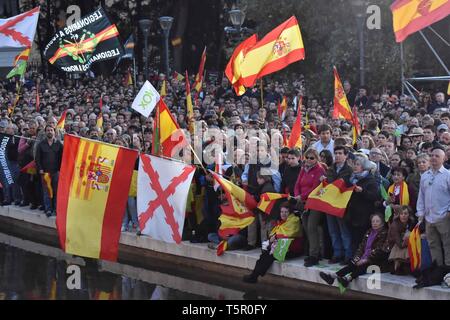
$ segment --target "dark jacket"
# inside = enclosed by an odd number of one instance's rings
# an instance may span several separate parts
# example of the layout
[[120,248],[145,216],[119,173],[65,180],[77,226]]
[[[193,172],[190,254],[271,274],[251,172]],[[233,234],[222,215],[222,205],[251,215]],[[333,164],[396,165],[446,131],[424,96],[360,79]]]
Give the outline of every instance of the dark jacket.
[[348,204],[346,213],[344,217],[345,221],[351,226],[360,227],[370,227],[370,215],[375,212],[375,202],[381,200],[381,196],[379,188],[375,178],[371,173],[357,182],[356,185],[362,187],[362,192],[353,192]]
[[405,224],[401,223],[399,218],[397,218],[390,224],[388,234],[388,243],[390,248],[393,248],[395,244],[396,245],[400,248],[406,248],[408,244],[408,241],[403,241],[403,237],[406,231],[412,231],[413,227],[414,227],[414,223],[413,219],[411,219]]
[[38,171],[43,170],[44,172],[53,173],[59,172],[61,164],[63,148],[62,144],[59,140],[55,140],[51,146],[48,143],[46,138],[38,144],[36,152],[36,166]]
[[[386,262],[389,255],[390,250],[387,239],[388,231],[387,227],[385,226],[380,230],[379,230],[372,244],[370,253],[368,259],[368,264],[375,264],[380,265]],[[369,229],[366,233],[354,256],[353,261],[355,263],[360,260],[364,253],[367,242],[372,229]]]
[[295,185],[301,169],[301,165],[299,164],[299,165],[294,167],[288,166],[287,165],[285,169],[282,176],[281,188],[280,192],[283,193],[288,193],[292,196],[294,196],[294,191]]
[[265,164],[259,163],[253,164],[249,164],[248,177],[248,187],[247,191],[253,195],[255,195],[258,191],[259,187],[257,181],[257,174],[261,169],[262,168],[269,168],[271,167],[271,163],[269,160],[269,162]]
[[328,182],[331,183],[339,179],[343,179],[348,185],[350,184],[349,180],[351,175],[353,171],[347,163],[346,161],[338,174],[337,171],[336,164],[334,164],[327,169],[326,174],[325,173]]

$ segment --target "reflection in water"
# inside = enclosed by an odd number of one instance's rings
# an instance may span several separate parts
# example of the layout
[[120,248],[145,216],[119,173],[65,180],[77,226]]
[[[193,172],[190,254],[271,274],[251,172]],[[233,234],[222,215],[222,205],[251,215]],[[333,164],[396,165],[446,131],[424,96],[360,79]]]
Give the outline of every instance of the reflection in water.
[[[104,263],[99,267],[97,260],[74,258],[55,248],[23,240],[0,233],[0,300],[35,300],[39,299],[60,300],[118,300],[151,299],[161,300],[174,299],[208,299],[208,297],[198,295],[164,287],[158,284],[147,282],[121,274],[106,271],[107,266],[123,270],[126,266],[116,263]],[[67,267],[74,264],[80,266],[80,289],[68,289],[67,280],[73,273],[67,274]],[[146,275],[142,272],[140,268],[140,273]]]

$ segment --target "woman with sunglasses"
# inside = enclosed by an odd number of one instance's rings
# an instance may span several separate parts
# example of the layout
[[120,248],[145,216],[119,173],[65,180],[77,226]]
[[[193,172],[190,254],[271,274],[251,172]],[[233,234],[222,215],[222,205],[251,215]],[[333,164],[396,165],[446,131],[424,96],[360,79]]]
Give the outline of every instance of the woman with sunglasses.
[[[319,162],[319,153],[314,149],[308,149],[305,153],[305,160],[295,185],[294,192],[295,198],[297,201],[297,207],[299,211],[303,211],[304,205],[309,195],[321,182],[320,178],[325,174],[325,170]],[[320,236],[319,229],[320,223],[323,219],[323,213],[311,210],[309,212],[304,214],[302,217],[303,222],[309,243],[309,255],[305,260],[305,265],[310,266],[318,264],[320,253]]]

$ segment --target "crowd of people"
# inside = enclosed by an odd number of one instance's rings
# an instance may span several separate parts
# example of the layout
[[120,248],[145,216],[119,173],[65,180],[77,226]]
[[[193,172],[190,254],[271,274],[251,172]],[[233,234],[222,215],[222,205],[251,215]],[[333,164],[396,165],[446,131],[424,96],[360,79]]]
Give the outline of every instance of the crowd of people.
[[[345,80],[344,87],[350,105],[356,105],[362,129],[356,144],[352,145],[352,127],[347,121],[332,118],[332,100],[311,94],[303,76],[294,74],[288,79],[279,80],[264,79],[263,93],[257,87],[250,89],[241,97],[236,97],[226,77],[218,84],[205,79],[201,93],[194,92],[194,119],[187,118],[185,82],[156,73],[150,80],[157,89],[166,81],[167,95],[163,98],[181,128],[187,130],[192,120],[205,136],[201,137],[202,148],[218,142],[206,136],[208,129],[219,131],[231,143],[221,144],[220,148],[228,162],[225,176],[246,190],[257,200],[266,192],[288,193],[291,199],[269,214],[256,210],[254,223],[227,239],[218,235],[220,206],[227,201],[222,191],[214,186],[214,179],[198,166],[193,182],[187,208],[184,239],[196,242],[211,242],[209,247],[214,248],[223,240],[228,240],[230,249],[250,250],[264,246],[263,254],[253,273],[243,280],[255,283],[259,275],[263,275],[273,262],[273,246],[286,222],[296,221],[298,229],[290,229],[292,253],[288,257],[305,255],[305,268],[317,265],[325,258],[344,267],[336,274],[321,274],[325,282],[332,284],[336,278],[344,286],[375,264],[401,275],[410,273],[407,245],[409,233],[420,222],[422,237],[428,239],[432,260],[439,266],[450,268],[450,139],[450,98],[446,103],[444,92],[422,92],[415,97],[403,95],[393,91],[370,92],[367,87],[354,88]],[[153,116],[146,118],[131,110],[131,104],[144,79],[140,74],[135,85],[124,85],[120,76],[72,79],[55,76],[43,77],[30,72],[17,97],[16,83],[9,81],[0,83],[0,133],[13,136],[7,147],[8,160],[15,183],[10,186],[1,172],[3,205],[15,205],[43,211],[49,216],[54,215],[59,172],[65,134],[71,134],[139,150],[144,153],[151,153],[154,124]],[[343,218],[304,208],[309,195],[324,179],[330,183],[342,178],[348,186],[355,186]],[[139,230],[135,197],[129,196],[121,231]],[[302,148],[289,149],[282,141],[290,136],[296,117],[302,115]],[[43,181],[44,173],[50,173],[54,196],[50,197]],[[287,101],[287,110],[282,118],[278,108],[284,96]],[[67,110],[64,129],[57,128],[58,119]],[[34,159],[36,164],[36,174],[23,169]],[[392,210],[392,216],[386,216],[387,206]],[[35,105],[38,91],[40,105]],[[387,197],[383,197],[382,189],[386,189]],[[99,128],[98,117],[104,120]],[[214,164],[204,163],[211,168]]]

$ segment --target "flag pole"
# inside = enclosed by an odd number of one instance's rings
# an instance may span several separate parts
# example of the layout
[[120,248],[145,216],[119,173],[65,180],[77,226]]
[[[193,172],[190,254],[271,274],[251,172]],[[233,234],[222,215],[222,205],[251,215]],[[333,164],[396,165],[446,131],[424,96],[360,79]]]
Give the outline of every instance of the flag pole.
[[133,57],[133,69],[134,85],[134,90],[136,93],[136,64],[135,57]]
[[260,107],[261,109],[264,105],[263,89],[263,78],[260,79],[260,83],[261,99],[261,107]]

